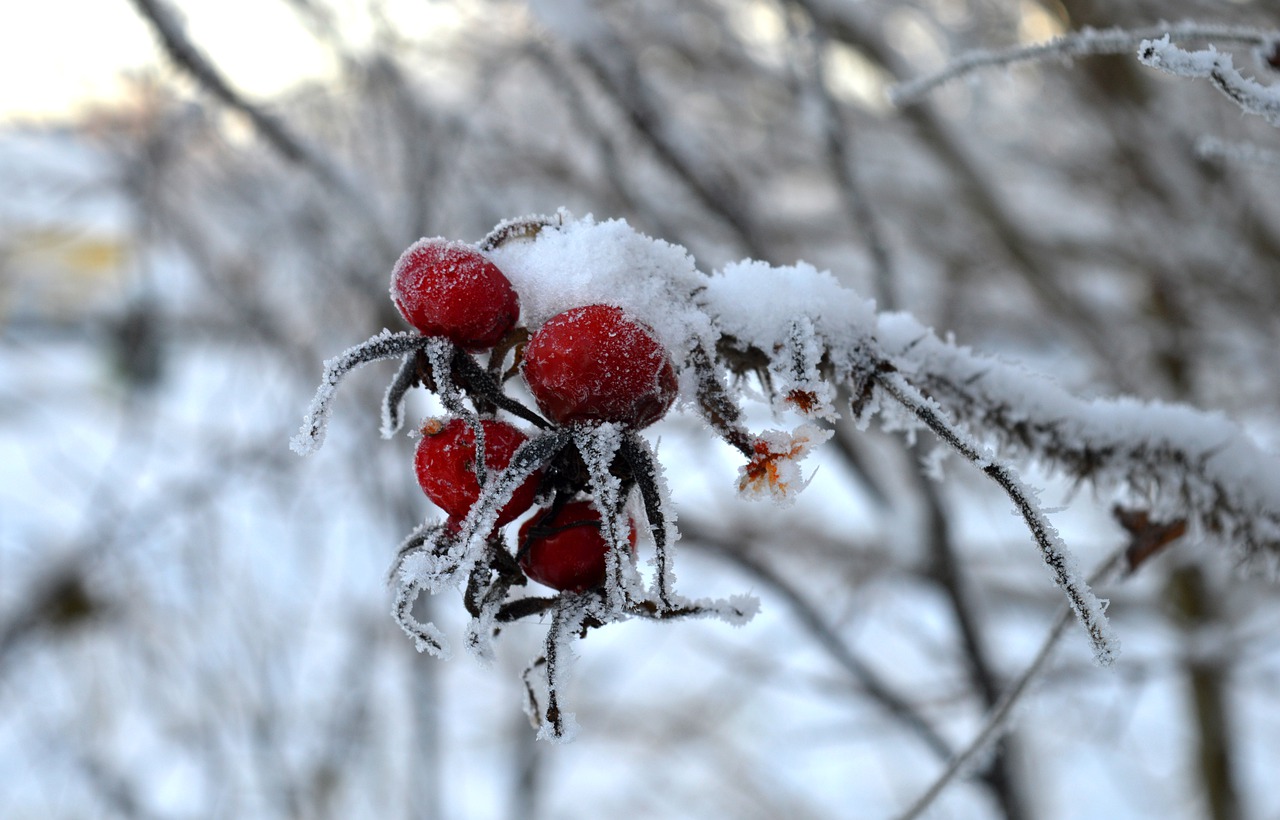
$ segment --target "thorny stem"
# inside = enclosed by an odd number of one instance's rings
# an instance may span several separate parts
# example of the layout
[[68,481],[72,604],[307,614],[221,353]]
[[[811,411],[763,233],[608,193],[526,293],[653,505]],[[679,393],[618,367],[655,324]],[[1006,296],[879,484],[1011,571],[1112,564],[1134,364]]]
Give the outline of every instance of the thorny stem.
[[1094,648],[1096,660],[1102,665],[1109,665],[1114,661],[1116,650],[1103,605],[1092,592],[1087,583],[1078,579],[1067,554],[1053,527],[1010,467],[981,453],[970,439],[942,416],[938,409],[912,386],[895,368],[879,369],[874,378],[886,392],[915,415],[936,435],[981,470],[1005,491],[1024,520],[1042,554],[1043,559],[1053,572],[1056,584],[1064,591],[1073,609],[1087,631]]
[[[917,820],[960,773],[968,769],[977,756],[1008,730],[1008,718],[1014,706],[1020,701],[1032,682],[1045,667],[1071,619],[1073,611],[1070,606],[1061,610],[1035,657],[1015,682],[1007,688],[999,700],[991,709],[981,729],[966,748],[953,757],[945,770],[914,803],[894,820]],[[1121,548],[1110,555],[1088,580],[1090,584],[1102,583],[1121,563],[1125,550]]]

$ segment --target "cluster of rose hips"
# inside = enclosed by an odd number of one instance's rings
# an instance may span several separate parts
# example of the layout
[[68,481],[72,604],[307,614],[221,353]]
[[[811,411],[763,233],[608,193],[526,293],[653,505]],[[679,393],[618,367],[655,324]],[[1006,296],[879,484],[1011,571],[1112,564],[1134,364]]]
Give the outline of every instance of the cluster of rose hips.
[[[519,414],[541,428],[576,428],[611,422],[636,431],[662,418],[675,400],[677,385],[672,359],[651,331],[615,306],[596,304],[572,308],[549,319],[531,334],[515,330],[520,311],[518,295],[506,275],[474,247],[460,242],[434,239],[417,242],[403,254],[392,272],[391,297],[406,321],[425,337],[445,338],[466,356],[492,350],[491,363],[499,370],[512,346],[518,365],[504,374],[509,379],[518,371],[547,424],[528,411]],[[548,463],[525,478],[496,513],[495,530],[538,508],[519,529],[514,556],[523,575],[559,591],[582,592],[602,586],[610,545],[601,531],[601,513],[586,491],[585,471],[573,463],[577,452],[560,444],[555,452],[540,455]],[[415,472],[423,492],[448,515],[447,528],[456,534],[480,497],[485,479],[507,469],[516,453],[530,438],[515,425],[489,416],[499,405],[512,411],[514,401],[500,392],[504,373],[471,371],[472,398],[481,412],[427,420],[415,453]],[[421,382],[431,379],[430,368],[420,366],[414,374]],[[633,523],[628,537],[634,550],[636,535]],[[474,378],[476,372],[486,372],[488,379]],[[466,381],[470,367],[457,374]]]
[[[668,518],[657,455],[638,432],[662,418],[674,403],[678,388],[674,360],[653,330],[618,306],[600,303],[574,306],[531,328],[520,325],[520,298],[508,277],[485,255],[511,241],[535,241],[542,230],[558,230],[561,222],[536,217],[502,224],[476,246],[440,239],[421,240],[404,252],[392,271],[391,297],[413,331],[381,333],[326,362],[323,379],[292,448],[304,456],[322,445],[335,389],[348,372],[371,361],[403,358],[383,401],[383,436],[390,437],[400,426],[405,396],[421,385],[437,395],[448,415],[423,423],[414,461],[419,486],[447,517],[421,525],[403,543],[392,571],[396,586],[395,618],[420,649],[444,657],[449,644],[435,625],[419,622],[411,612],[421,592],[460,586],[471,619],[466,643],[477,656],[489,657],[489,642],[503,624],[550,612],[544,653],[525,670],[526,710],[547,738],[563,740],[572,734],[572,717],[559,706],[566,644],[591,629],[631,617],[662,619],[717,617],[736,624],[747,621],[756,611],[755,599],[689,600],[675,595],[669,566],[675,531]],[[696,344],[683,355],[696,377],[696,405],[711,428],[764,471],[781,450],[761,447],[742,425],[737,405],[723,391],[712,351]],[[653,550],[653,580],[644,581],[635,565],[639,517],[644,519]],[[531,579],[558,592],[553,596],[512,596]],[[522,381],[537,410],[507,392],[510,381]],[[527,515],[511,544],[508,526]],[[536,673],[547,681],[540,696],[531,680]],[[634,495],[641,509],[627,509]]]

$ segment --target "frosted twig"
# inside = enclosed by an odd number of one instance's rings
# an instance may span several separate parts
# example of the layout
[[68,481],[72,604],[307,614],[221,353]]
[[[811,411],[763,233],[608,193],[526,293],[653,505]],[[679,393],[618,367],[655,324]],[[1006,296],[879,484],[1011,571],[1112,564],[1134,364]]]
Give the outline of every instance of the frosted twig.
[[890,101],[902,108],[914,103],[936,88],[984,68],[1005,67],[1018,63],[1099,55],[1132,54],[1143,41],[1168,36],[1181,40],[1213,40],[1218,42],[1257,46],[1263,46],[1280,41],[1280,32],[1249,28],[1185,22],[1180,24],[1130,29],[1115,28],[1099,30],[1087,27],[1043,43],[998,50],[972,50],[960,56],[938,71],[910,81],[899,83],[889,90]]
[[423,347],[431,370],[435,390],[445,408],[455,415],[465,417],[475,415],[463,403],[462,395],[452,376],[454,366],[456,347],[448,340],[436,337],[427,339]]
[[[468,600],[467,604],[472,613],[472,619],[467,628],[466,637],[467,647],[475,657],[485,664],[491,664],[495,658],[492,643],[503,606],[511,587],[516,580],[523,582],[523,577],[517,567],[511,567],[509,572],[499,569],[498,576],[476,596],[479,600]],[[491,559],[505,556],[509,562],[513,563],[500,538],[490,542]],[[477,567],[473,572],[473,580],[485,581],[492,575],[489,567]],[[468,597],[471,592],[469,582]]]
[[1101,487],[1126,488],[1145,497],[1152,510],[1182,518],[1237,548],[1246,560],[1273,567],[1280,563],[1280,467],[1274,455],[1262,451],[1238,425],[1221,415],[1188,407],[1123,399],[1081,400],[1045,378],[1008,363],[945,342],[914,320],[900,315],[880,318],[880,334],[913,341],[886,351],[891,359],[910,369],[912,383],[944,408],[951,418],[1009,457],[1037,460],[1072,477]]
[[458,537],[461,544],[474,559],[467,562],[472,567],[481,556],[480,548],[474,547],[480,538],[486,537],[493,529],[500,511],[510,500],[515,491],[528,477],[541,468],[571,441],[571,433],[564,427],[540,434],[522,443],[512,455],[506,467],[499,473],[490,476],[480,495],[469,511],[461,526]]
[[319,449],[324,441],[331,402],[338,384],[349,372],[367,363],[401,356],[420,349],[425,341],[425,337],[413,332],[394,333],[386,331],[325,362],[322,380],[306,414],[300,431],[290,441],[291,450],[300,455],[307,455]]
[[412,614],[412,609],[424,588],[419,584],[414,582],[398,588],[392,613],[393,617],[403,630],[414,642],[417,651],[424,652],[446,660],[451,654],[447,639],[435,624],[419,622]]
[[515,239],[534,239],[543,228],[564,223],[563,215],[558,213],[554,216],[537,214],[505,220],[497,224],[476,246],[480,251],[491,251]]
[[456,347],[451,365],[463,387],[471,396],[478,398],[529,422],[540,429],[547,429],[550,425],[546,420],[517,401],[507,396],[502,392],[500,383],[489,371],[482,367],[469,355]]
[[1206,50],[1188,51],[1173,45],[1167,35],[1157,40],[1146,39],[1139,45],[1138,58],[1143,64],[1180,77],[1209,79],[1214,86],[1248,113],[1260,116],[1271,125],[1280,127],[1280,91],[1274,86],[1267,86],[1244,76],[1234,67],[1232,55],[1218,51],[1212,47]]
[[936,435],[981,470],[1005,491],[1024,520],[1041,552],[1043,559],[1053,572],[1055,582],[1066,595],[1073,609],[1089,635],[1097,662],[1105,666],[1114,662],[1118,644],[1111,631],[1103,603],[1097,599],[1086,581],[1078,577],[1074,562],[1053,526],[1011,467],[982,452],[976,442],[944,417],[935,403],[921,394],[895,369],[877,373],[876,383],[924,423]]
[[[970,743],[950,760],[947,767],[922,795],[894,820],[917,820],[937,798],[960,774],[968,769],[976,757],[1007,732],[1009,726],[1008,719],[1013,707],[1022,699],[1031,684],[1046,666],[1072,617],[1072,609],[1068,607],[1060,611],[1035,657],[1019,677],[1004,691],[999,700],[990,710],[981,728]],[[1124,548],[1114,552],[1090,577],[1089,584],[1100,584],[1120,564],[1125,552]]]
[[742,539],[721,536],[712,528],[697,527],[688,533],[691,540],[712,550],[718,555],[742,569],[781,596],[820,647],[861,686],[867,697],[879,704],[887,713],[916,735],[941,760],[949,759],[955,754],[950,744],[909,701],[902,697],[867,664],[855,652],[829,624],[817,607],[796,587],[765,563],[743,548]]
[[545,663],[547,682],[547,702],[542,714],[543,721],[538,734],[539,739],[546,739],[555,742],[569,742],[577,732],[577,723],[573,713],[564,711],[560,701],[560,691],[573,656],[572,642],[588,617],[590,607],[587,598],[583,596],[562,595],[553,609],[551,622],[546,639],[544,654],[540,660]]
[[[412,614],[413,606],[424,590],[432,589],[449,575],[447,560],[442,567],[438,559],[441,553],[448,553],[449,533],[445,525],[429,522],[414,530],[401,545],[391,571],[391,582],[396,586],[396,596],[391,614],[405,633],[414,640],[416,649],[444,659],[452,654],[443,633],[433,624],[420,622]],[[424,566],[409,567],[409,562],[423,560]]]
[[689,365],[697,375],[697,394],[699,409],[703,418],[719,436],[749,458],[753,455],[753,437],[741,421],[741,410],[724,388],[721,371],[711,353],[701,346],[693,348],[689,355]]
[[1215,137],[1205,137],[1196,142],[1196,155],[1202,158],[1222,161],[1234,164],[1273,169],[1280,169],[1280,152],[1266,149],[1251,143],[1227,142]]

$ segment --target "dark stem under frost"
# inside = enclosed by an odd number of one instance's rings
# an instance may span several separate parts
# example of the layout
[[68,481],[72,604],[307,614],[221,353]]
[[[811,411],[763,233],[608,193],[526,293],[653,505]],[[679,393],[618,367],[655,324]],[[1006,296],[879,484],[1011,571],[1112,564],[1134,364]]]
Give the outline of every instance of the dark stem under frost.
[[[989,710],[982,726],[967,746],[951,758],[946,768],[925,791],[904,811],[894,820],[915,820],[924,814],[942,792],[963,772],[969,769],[978,757],[1010,729],[1010,713],[1027,692],[1031,684],[1046,667],[1058,642],[1068,626],[1073,610],[1067,606],[1055,620],[1036,655],[1017,679],[1006,688],[1000,698]],[[1089,581],[1092,585],[1106,580],[1120,563],[1125,553],[1123,549],[1115,552],[1095,571]]]
[[983,454],[973,440],[943,416],[938,407],[912,386],[896,368],[881,368],[874,377],[876,383],[927,426],[935,435],[977,467],[1000,487],[1012,501],[1029,529],[1046,563],[1053,573],[1055,582],[1066,595],[1073,610],[1087,631],[1098,663],[1105,666],[1114,662],[1117,650],[1103,604],[1096,597],[1085,580],[1077,576],[1071,557],[1058,537],[1055,529],[1010,467]]
[[640,491],[651,533],[654,539],[656,551],[656,583],[658,598],[665,612],[672,609],[668,587],[668,551],[666,521],[662,508],[662,502],[657,487],[659,478],[657,465],[650,450],[634,431],[628,431],[623,435],[620,447],[620,454],[627,463]]
[[383,438],[390,438],[401,429],[403,422],[403,407],[405,398],[409,390],[422,383],[422,372],[426,364],[422,350],[418,349],[405,355],[401,365],[392,381],[389,385],[384,396],[382,411],[382,427],[381,434]]

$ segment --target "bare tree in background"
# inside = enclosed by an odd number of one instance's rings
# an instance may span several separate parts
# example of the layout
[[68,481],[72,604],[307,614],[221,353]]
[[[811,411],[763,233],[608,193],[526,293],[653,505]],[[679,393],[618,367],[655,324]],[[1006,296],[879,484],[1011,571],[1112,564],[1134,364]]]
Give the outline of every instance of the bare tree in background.
[[[170,71],[139,83],[133,105],[79,123],[71,144],[92,159],[91,187],[65,167],[59,198],[103,199],[124,214],[133,261],[114,301],[62,321],[54,311],[9,309],[3,326],[6,480],[0,530],[0,813],[6,816],[569,817],[880,817],[913,816],[1237,818],[1278,816],[1277,617],[1273,520],[1195,483],[1205,462],[1125,448],[1071,450],[1027,407],[976,391],[987,356],[1018,360],[1080,398],[1129,396],[1223,412],[1265,445],[1280,419],[1277,167],[1277,15],[1265,2],[687,1],[457,3],[451,32],[413,40],[391,4],[370,3],[357,41],[338,6],[312,0],[286,3],[341,67],[339,79],[272,100],[247,99],[170,2],[134,0],[171,62]],[[411,442],[377,440],[377,406],[388,372],[351,377],[322,455],[301,463],[284,446],[325,357],[401,321],[387,297],[387,276],[400,250],[422,235],[478,240],[500,219],[564,207],[686,246],[706,272],[743,258],[826,267],[853,290],[936,329],[944,341],[895,353],[952,356],[947,334],[973,349],[974,382],[916,381],[956,425],[998,445],[1038,486],[1100,596],[1124,649],[1113,667],[1100,670],[999,486],[955,456],[933,477],[949,426],[904,435],[840,420],[810,489],[785,511],[736,498],[732,462],[694,416],[673,417],[658,428],[683,538],[681,584],[715,594],[754,591],[764,613],[743,629],[696,623],[615,625],[582,641],[572,693],[584,731],[570,746],[537,745],[520,709],[520,669],[541,644],[544,623],[505,629],[494,668],[417,656],[394,623],[383,579],[400,540],[428,511],[410,471]],[[462,632],[462,606],[445,594],[418,605],[446,631]],[[17,282],[24,259],[0,223],[0,273]],[[1264,483],[1269,456],[1239,462],[1234,487]],[[765,391],[749,355],[738,363],[743,390]],[[1162,486],[1191,487],[1171,505]],[[410,419],[434,408],[418,395]]]

